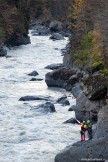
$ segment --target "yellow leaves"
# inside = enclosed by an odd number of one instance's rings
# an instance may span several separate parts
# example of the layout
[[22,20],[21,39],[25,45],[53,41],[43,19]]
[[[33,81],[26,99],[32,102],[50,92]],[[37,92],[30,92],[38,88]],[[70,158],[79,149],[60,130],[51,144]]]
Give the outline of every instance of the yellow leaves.
[[75,29],[77,29],[77,24],[72,24],[72,27]]
[[101,51],[99,45],[99,38],[100,34],[95,31],[91,31],[89,32],[84,36],[82,40],[79,48],[75,53],[76,59],[76,63],[79,64],[83,65],[84,66],[89,65],[87,66],[91,67],[96,64],[99,64],[101,61],[100,55]]
[[[72,18],[73,20],[77,20],[79,16],[81,8],[82,8],[85,1],[86,0],[74,0],[73,7],[73,17]],[[76,29],[77,29],[77,25],[73,25],[73,28]]]
[[14,30],[13,32],[13,27],[10,25],[8,25],[7,30],[8,34],[11,34],[9,35],[13,34]]
[[92,43],[92,47],[93,45],[91,54],[92,60],[93,65],[95,62],[99,62],[100,58],[100,55],[101,51],[99,45],[99,43],[100,33],[95,31],[91,31],[88,33],[88,37],[91,39]]

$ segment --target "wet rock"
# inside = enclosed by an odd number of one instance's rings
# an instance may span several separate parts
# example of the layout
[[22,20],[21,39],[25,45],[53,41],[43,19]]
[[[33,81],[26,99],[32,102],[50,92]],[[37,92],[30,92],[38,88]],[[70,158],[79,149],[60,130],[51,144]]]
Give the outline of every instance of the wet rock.
[[51,30],[46,26],[44,25],[39,24],[35,25],[32,27],[33,31],[32,29],[31,33],[33,36],[37,36],[41,35],[42,36],[46,36],[50,34],[51,34]]
[[7,40],[6,44],[8,45],[15,46],[26,45],[30,43],[30,37],[26,34],[19,34],[15,33]]
[[45,104],[41,104],[35,107],[34,109],[41,109],[45,111],[46,112],[53,112],[51,113],[56,112],[54,104],[50,102],[46,102]]
[[63,49],[61,49],[62,55],[66,55],[65,54],[67,51],[67,49],[65,48]]
[[69,119],[62,123],[65,123],[63,124],[70,123],[74,124],[78,124],[80,123],[76,120],[78,119],[72,118]]
[[65,85],[69,78],[74,74],[75,74],[76,70],[74,69],[70,70],[72,69],[65,68],[61,68],[52,72],[47,73],[45,76],[45,81],[48,87],[60,87],[65,88]]
[[22,35],[23,36],[20,36],[17,40],[16,44],[19,46],[20,45],[25,45],[30,44],[30,37]]
[[3,57],[7,55],[7,52],[3,45],[1,43],[0,48],[0,57]]
[[56,70],[61,68],[64,67],[63,64],[59,63],[61,64],[52,64],[45,67],[45,69],[47,69]]
[[26,134],[25,130],[24,132],[23,130],[20,134],[20,136],[22,136]]
[[38,78],[33,78],[29,81],[42,81],[44,79]]
[[39,36],[39,35],[36,31],[32,33],[32,36]]
[[47,36],[47,35],[51,34],[50,29],[43,27],[45,28],[40,29],[42,28],[38,29],[38,34],[43,36]]
[[59,103],[61,103],[63,100],[67,99],[67,96],[65,95],[61,97],[56,101]]
[[52,21],[49,26],[49,27],[51,31],[51,32],[55,32],[60,31],[63,29],[62,24],[61,22],[57,21]]
[[64,96],[60,97],[57,101],[57,103],[64,105],[62,106],[69,105],[70,105],[69,100],[68,102],[67,96]]
[[51,37],[50,38],[50,39],[55,40],[64,40],[64,38],[61,34],[57,33],[53,33]]
[[35,76],[39,75],[37,71],[34,71],[28,74],[30,76]]
[[72,107],[72,106],[67,110],[70,111],[74,111]]
[[50,98],[48,95],[47,97],[41,96],[25,96],[23,97],[22,97],[18,100],[21,101],[28,101],[39,100],[43,100],[47,101],[51,99]]
[[60,50],[58,48],[54,48],[56,50]]
[[71,35],[71,33],[64,31],[60,31],[59,33],[64,37],[70,37]]
[[73,145],[71,145],[67,147],[62,151],[55,157],[55,162],[82,162],[82,158],[84,162],[88,162],[87,161],[88,158],[90,162],[92,162],[95,160],[93,159],[97,159],[102,162],[103,162],[105,161],[101,159],[108,159],[108,134],[106,137],[98,139],[99,140],[91,140],[82,142],[78,142]]

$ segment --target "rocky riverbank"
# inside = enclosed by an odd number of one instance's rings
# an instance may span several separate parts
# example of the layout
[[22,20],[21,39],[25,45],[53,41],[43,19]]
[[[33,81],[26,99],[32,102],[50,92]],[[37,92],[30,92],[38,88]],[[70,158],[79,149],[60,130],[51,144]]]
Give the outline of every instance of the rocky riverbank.
[[[85,141],[84,143],[80,142],[74,144],[74,145],[70,146],[65,149],[55,157],[55,162],[70,162],[74,161],[75,162],[79,162],[83,160],[80,159],[85,159],[86,162],[88,158],[91,162],[95,159],[100,159],[101,162],[102,160],[101,159],[108,159],[108,146],[106,142],[108,135],[108,125],[107,127],[108,119],[108,114],[107,91],[107,87],[103,86],[99,86],[94,89],[92,90],[94,91],[90,91],[88,87],[89,82],[88,81],[89,75],[88,71],[82,71],[78,68],[77,67],[73,68],[69,64],[65,62],[64,64],[65,68],[60,68],[46,74],[45,80],[48,87],[55,87],[55,86],[64,88],[69,91],[71,91],[74,96],[76,99],[76,105],[71,106],[70,109],[75,111],[76,118],[80,121],[91,119],[92,123],[96,125],[95,129],[93,131],[93,140],[89,141]],[[68,57],[70,56],[66,53],[64,58]],[[97,70],[93,75],[97,74],[98,72]],[[102,84],[102,82],[99,83]]]
[[[108,2],[106,0],[103,2],[100,0],[91,1],[93,2],[87,0],[86,2],[82,2],[78,5],[77,1],[74,2],[73,9],[73,18],[72,20],[73,24],[72,33],[72,37],[70,41],[68,52],[64,56],[63,62],[64,62],[65,69],[60,69],[46,74],[46,82],[48,86],[59,86],[64,88],[72,92],[76,99],[76,105],[72,106],[69,110],[75,110],[76,118],[81,121],[89,119],[95,124],[95,128],[93,131],[93,139],[89,141],[82,142],[78,142],[73,145],[68,146],[55,157],[55,162],[78,162],[85,161],[83,162],[89,161],[91,162],[96,161],[100,161],[105,162],[108,158],[108,142],[107,144],[108,138],[108,103],[108,64],[107,31],[108,30],[106,27],[108,24],[106,20],[108,16],[106,16],[105,8],[108,6]],[[69,72],[74,70],[74,74]]]

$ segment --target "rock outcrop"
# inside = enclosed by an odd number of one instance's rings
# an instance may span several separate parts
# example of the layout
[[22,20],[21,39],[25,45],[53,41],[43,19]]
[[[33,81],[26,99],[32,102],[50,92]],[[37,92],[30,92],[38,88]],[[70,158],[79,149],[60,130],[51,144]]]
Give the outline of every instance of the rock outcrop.
[[103,162],[108,159],[108,134],[106,137],[98,139],[98,140],[87,141],[83,142],[78,142],[71,146],[66,147],[66,149],[65,149],[55,157],[55,162],[79,162],[83,161],[85,162],[89,161],[91,162],[95,161],[99,161]]
[[65,149],[55,157],[55,162],[81,162],[83,160],[85,162],[89,160],[91,162],[95,160],[102,161],[108,160],[108,124],[107,126],[108,120],[108,105],[104,107],[100,110],[98,117],[98,121],[97,126],[95,131],[95,135],[93,140],[86,141],[82,142],[78,142],[70,146],[66,147],[66,149]]
[[0,57],[6,56],[7,54],[7,52],[3,45],[1,43],[0,48]]
[[[104,162],[108,160],[108,100],[108,76],[108,44],[108,22],[107,20],[108,16],[106,13],[106,9],[108,6],[108,1],[106,0],[103,1],[99,0],[88,0],[84,1],[80,1],[80,5],[78,5],[78,1],[74,1],[74,12],[72,22],[73,27],[72,29],[73,35],[70,41],[68,52],[64,56],[64,65],[69,68],[77,68],[83,71],[83,75],[80,75],[79,84],[75,84],[72,88],[72,92],[76,99],[76,104],[70,108],[75,111],[76,117],[78,119],[81,121],[84,120],[91,119],[92,123],[96,123],[96,127],[93,131],[93,139],[82,142],[78,142],[72,145],[67,147],[55,157],[55,162],[79,162],[83,161],[85,162],[89,161],[91,162],[96,161],[100,161]],[[100,65],[103,64],[104,68]],[[96,57],[93,57],[94,53]],[[91,62],[89,61],[91,57]]]
[[76,70],[77,69],[70,70],[72,69],[63,68],[61,68],[52,72],[47,73],[45,77],[46,85],[47,83],[48,87],[55,87],[53,86],[65,88],[67,84],[67,82],[71,76],[75,74]]
[[14,1],[5,0],[0,0],[0,33],[0,42],[2,42],[6,44],[8,46],[14,46],[26,44],[30,43],[30,40],[28,36],[29,22],[30,19],[29,14],[28,4],[26,0],[24,0],[21,2],[20,0]]

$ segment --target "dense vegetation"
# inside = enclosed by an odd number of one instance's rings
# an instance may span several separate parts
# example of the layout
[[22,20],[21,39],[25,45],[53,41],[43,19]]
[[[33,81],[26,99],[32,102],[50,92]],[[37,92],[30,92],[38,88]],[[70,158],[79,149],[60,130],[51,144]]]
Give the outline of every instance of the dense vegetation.
[[[73,11],[71,19],[72,27],[72,37],[70,41],[71,45],[71,48],[69,52],[72,58],[74,64],[89,72],[90,76],[85,82],[89,88],[89,92],[95,91],[99,91],[99,94],[102,89],[104,93],[104,89],[107,94],[108,74],[108,58],[107,43],[108,39],[106,37],[106,21],[106,17],[103,17],[104,22],[103,23],[101,18],[106,12],[101,13],[100,10],[98,12],[98,8],[102,6],[107,4],[106,2],[102,4],[100,1],[100,5],[99,7],[99,3],[93,1],[83,0],[74,0],[73,5],[72,4]],[[99,15],[98,16],[98,17],[95,16]]]
[[40,19],[46,21],[51,21],[49,20],[54,19],[62,21],[66,20],[68,15],[68,11],[69,5],[70,5],[72,1],[70,0],[30,0],[29,6],[30,4],[30,10],[31,20],[36,19]]
[[22,35],[22,34],[26,36],[27,36],[29,24],[29,14],[28,10],[27,1],[25,0],[22,1],[18,0],[12,0],[14,1],[8,0],[0,0],[0,42],[8,42],[9,38],[10,40],[12,36],[16,34],[17,35]]

